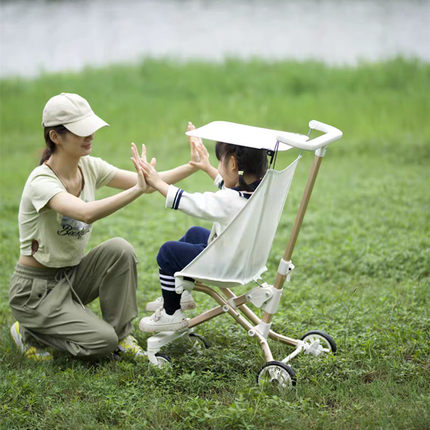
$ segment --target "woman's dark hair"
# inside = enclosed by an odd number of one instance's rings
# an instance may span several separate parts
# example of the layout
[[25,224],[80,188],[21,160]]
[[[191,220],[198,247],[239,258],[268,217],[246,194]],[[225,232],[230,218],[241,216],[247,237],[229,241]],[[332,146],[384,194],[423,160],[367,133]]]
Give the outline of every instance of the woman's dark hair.
[[44,129],[44,138],[47,146],[44,150],[39,164],[43,164],[46,160],[48,160],[51,155],[51,154],[55,152],[56,146],[54,142],[51,139],[49,134],[51,130],[55,130],[58,134],[63,135],[67,133],[69,131],[62,125],[56,125],[58,126],[54,126],[46,127]]
[[245,182],[244,177],[245,174],[249,174],[262,178],[266,172],[268,167],[267,151],[263,149],[258,149],[235,145],[222,142],[217,142],[215,148],[216,157],[219,161],[223,161],[226,156],[234,155],[238,166],[238,171],[243,171],[243,175],[239,175],[239,186],[242,191],[253,191],[253,188]]

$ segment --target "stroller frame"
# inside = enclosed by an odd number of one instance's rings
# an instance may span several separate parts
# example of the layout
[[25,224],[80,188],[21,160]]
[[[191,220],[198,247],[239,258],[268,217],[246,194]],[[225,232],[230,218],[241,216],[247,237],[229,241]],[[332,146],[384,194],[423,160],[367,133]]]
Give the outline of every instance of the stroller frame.
[[[205,339],[192,333],[195,327],[220,315],[228,314],[242,327],[246,330],[249,336],[256,338],[263,354],[265,362],[257,377],[257,382],[261,384],[268,383],[277,383],[282,389],[296,384],[295,374],[291,367],[287,364],[301,352],[315,356],[330,353],[336,353],[336,345],[333,339],[327,334],[318,330],[314,330],[307,333],[299,340],[282,335],[271,330],[272,319],[279,305],[285,281],[289,282],[294,266],[291,259],[318,173],[328,144],[342,137],[342,132],[336,128],[320,122],[312,120],[309,124],[309,133],[314,129],[321,131],[325,134],[306,142],[293,140],[279,135],[278,140],[291,146],[304,150],[315,151],[314,159],[290,236],[286,246],[284,254],[280,261],[273,286],[265,283],[261,284],[256,281],[258,285],[240,296],[235,295],[230,288],[218,287],[219,292],[200,282],[181,281],[183,286],[175,289],[179,294],[184,286],[188,289],[209,295],[219,305],[190,319],[188,327],[180,331],[161,332],[147,339],[147,354],[150,362],[160,367],[170,361],[169,357],[159,354],[160,348],[185,335],[195,336],[206,345]],[[295,347],[294,351],[280,361],[275,361],[268,342],[268,338]],[[246,304],[250,303],[264,311],[262,318],[258,317]]]

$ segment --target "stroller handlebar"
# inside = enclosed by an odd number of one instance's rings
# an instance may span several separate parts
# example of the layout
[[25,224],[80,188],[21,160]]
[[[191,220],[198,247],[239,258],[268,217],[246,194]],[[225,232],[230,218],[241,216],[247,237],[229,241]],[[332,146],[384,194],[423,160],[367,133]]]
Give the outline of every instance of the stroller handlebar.
[[334,127],[324,123],[312,119],[309,123],[309,127],[312,131],[314,129],[323,132],[324,134],[313,139],[306,141],[306,142],[293,139],[291,137],[281,136],[280,135],[277,139],[281,142],[299,149],[305,150],[312,151],[328,146],[330,143],[340,139],[343,135],[342,131]]

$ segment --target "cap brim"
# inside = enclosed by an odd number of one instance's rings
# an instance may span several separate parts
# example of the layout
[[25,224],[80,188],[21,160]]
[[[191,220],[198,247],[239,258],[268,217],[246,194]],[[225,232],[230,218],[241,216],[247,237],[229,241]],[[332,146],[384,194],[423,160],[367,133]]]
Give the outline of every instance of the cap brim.
[[198,137],[205,139],[223,142],[243,146],[260,149],[274,150],[277,146],[277,151],[287,151],[293,147],[283,143],[276,144],[278,140],[278,136],[284,136],[293,138],[297,140],[304,141],[309,140],[308,136],[294,133],[257,127],[241,124],[224,121],[215,121],[193,130],[186,131],[186,135]]
[[83,137],[88,136],[92,134],[101,128],[110,125],[96,115],[93,114],[85,118],[75,122],[62,125],[66,128],[71,132],[79,136]]

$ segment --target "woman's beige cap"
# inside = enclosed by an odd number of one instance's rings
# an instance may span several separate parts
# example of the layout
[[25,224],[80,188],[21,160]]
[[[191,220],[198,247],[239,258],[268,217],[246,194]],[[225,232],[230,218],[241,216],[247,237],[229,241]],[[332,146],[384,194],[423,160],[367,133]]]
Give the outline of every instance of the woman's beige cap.
[[62,125],[75,134],[82,137],[90,135],[102,127],[110,125],[96,115],[92,110],[87,100],[77,94],[69,93],[62,93],[49,99],[44,108],[42,119],[42,126],[46,127]]

